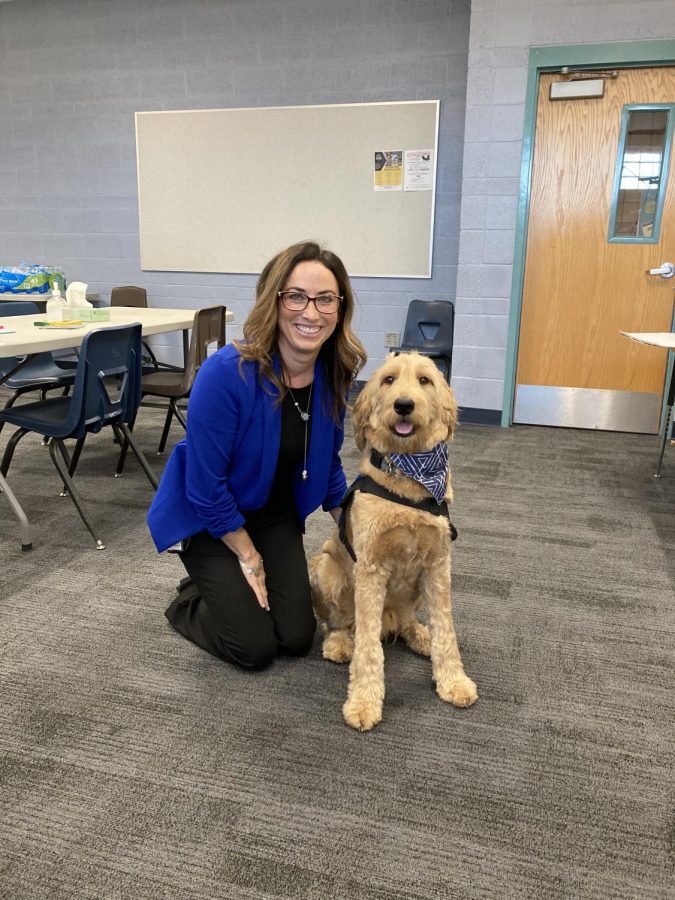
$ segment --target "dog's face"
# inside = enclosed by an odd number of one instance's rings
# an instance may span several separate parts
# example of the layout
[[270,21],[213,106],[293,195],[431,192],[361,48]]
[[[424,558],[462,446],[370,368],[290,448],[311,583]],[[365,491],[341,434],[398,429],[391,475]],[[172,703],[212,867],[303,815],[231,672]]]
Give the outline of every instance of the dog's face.
[[432,360],[415,352],[397,355],[389,354],[384,364],[371,376],[356,400],[352,413],[355,440],[359,449],[363,450],[367,443],[382,453],[412,453],[427,450],[452,437],[457,421],[458,411],[453,392]]

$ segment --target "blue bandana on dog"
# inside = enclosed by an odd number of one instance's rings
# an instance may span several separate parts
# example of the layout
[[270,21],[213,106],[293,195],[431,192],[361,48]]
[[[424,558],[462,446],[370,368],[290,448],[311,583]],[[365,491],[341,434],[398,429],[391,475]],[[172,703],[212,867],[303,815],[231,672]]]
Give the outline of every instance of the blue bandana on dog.
[[406,475],[426,487],[440,505],[445,495],[447,483],[449,456],[447,443],[439,443],[432,450],[418,453],[404,454],[390,453],[388,457],[394,465]]

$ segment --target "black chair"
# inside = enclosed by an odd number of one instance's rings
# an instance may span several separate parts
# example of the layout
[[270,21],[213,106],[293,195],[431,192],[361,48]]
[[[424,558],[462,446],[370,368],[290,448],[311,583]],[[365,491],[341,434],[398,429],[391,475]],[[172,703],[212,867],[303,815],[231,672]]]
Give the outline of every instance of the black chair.
[[110,306],[120,306],[142,308],[147,308],[147,292],[145,288],[130,285],[114,287],[111,291]]
[[[160,456],[164,451],[173,417],[186,429],[186,419],[177,404],[179,400],[188,398],[198,370],[206,359],[210,347],[221,348],[226,344],[226,306],[221,305],[199,309],[195,316],[186,364],[184,372],[157,372],[142,376],[141,387],[142,397],[153,396],[167,398],[169,402],[164,425],[157,452]],[[127,449],[125,445],[120,454],[116,474],[122,475]]]
[[[148,308],[147,293],[145,288],[132,285],[114,287],[111,291],[110,306],[118,306],[142,308]],[[158,361],[152,349],[147,341],[143,339],[143,375],[147,375],[160,370],[175,372],[181,371],[181,368],[172,364]]]
[[392,348],[395,353],[405,351],[416,351],[442,363],[446,379],[449,383],[451,379],[454,332],[454,304],[450,301],[426,301],[415,299],[409,305],[403,338],[400,347]]
[[[97,549],[105,548],[74,484],[73,477],[87,434],[99,432],[104,426],[111,426],[121,446],[128,443],[153,487],[157,488],[158,480],[144,456],[133,440],[128,424],[135,416],[141,397],[141,325],[137,323],[92,331],[84,337],[76,370],[72,396],[49,398],[0,411],[0,421],[18,426],[8,442],[0,466],[0,473],[6,477],[17,444],[26,433],[35,432],[49,439],[50,456],[84,523],[95,540]],[[72,456],[67,451],[64,441],[71,438],[77,440]]]
[[[111,291],[110,306],[121,306],[139,308],[148,308],[146,288],[134,286],[115,287]],[[143,352],[143,374],[154,372],[165,365],[157,361],[153,351],[149,344],[143,338],[142,342]],[[79,354],[58,356],[57,362],[63,369],[68,370],[76,368]]]
[[[3,385],[13,392],[5,404],[4,409],[11,408],[20,396],[30,391],[39,391],[43,400],[48,390],[59,388],[67,390],[74,383],[75,377],[74,371],[63,370],[54,361],[51,352],[40,352],[21,365],[26,357],[0,357],[0,378],[6,378]],[[29,301],[0,302],[0,316],[33,315],[39,314],[39,306]],[[0,421],[0,432],[4,423]],[[10,374],[17,368],[16,374]]]

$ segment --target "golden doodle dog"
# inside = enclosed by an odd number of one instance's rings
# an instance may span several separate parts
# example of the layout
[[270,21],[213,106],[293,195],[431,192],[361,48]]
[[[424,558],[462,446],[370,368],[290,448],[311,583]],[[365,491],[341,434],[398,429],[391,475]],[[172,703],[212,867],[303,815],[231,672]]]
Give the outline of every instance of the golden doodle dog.
[[[433,677],[439,697],[459,707],[470,707],[477,699],[476,684],[464,673],[452,619],[450,588],[450,557],[451,529],[446,506],[452,499],[447,444],[457,423],[457,407],[452,390],[432,361],[417,353],[390,355],[380,369],[370,378],[356,400],[352,415],[356,443],[361,452],[360,475],[346,496],[340,534],[328,539],[309,565],[314,607],[324,626],[323,657],[336,662],[351,662],[348,695],[342,711],[347,724],[365,732],[381,721],[385,689],[382,638],[401,636],[413,651],[431,657]],[[421,624],[416,614],[421,607],[426,607],[429,625]]]

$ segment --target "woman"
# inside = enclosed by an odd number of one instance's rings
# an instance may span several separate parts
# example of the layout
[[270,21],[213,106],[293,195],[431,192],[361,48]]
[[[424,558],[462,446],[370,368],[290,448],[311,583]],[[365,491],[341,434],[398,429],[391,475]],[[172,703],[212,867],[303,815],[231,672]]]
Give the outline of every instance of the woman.
[[256,286],[256,302],[243,328],[244,339],[223,348],[202,364],[190,396],[187,435],[173,450],[148,516],[151,533],[160,552],[180,542],[180,556],[195,587],[181,591],[165,614],[176,630],[213,655],[243,667],[257,669],[268,665],[277,654],[303,655],[309,651],[315,628],[302,536],[306,516],[320,506],[337,520],[346,481],[339,455],[349,385],[365,361],[365,351],[350,327],[355,301],[344,266],[338,257],[311,241],[291,246],[267,263]]

